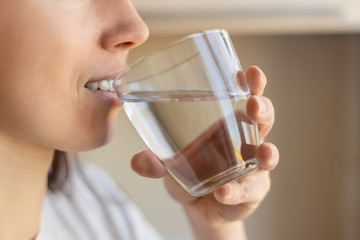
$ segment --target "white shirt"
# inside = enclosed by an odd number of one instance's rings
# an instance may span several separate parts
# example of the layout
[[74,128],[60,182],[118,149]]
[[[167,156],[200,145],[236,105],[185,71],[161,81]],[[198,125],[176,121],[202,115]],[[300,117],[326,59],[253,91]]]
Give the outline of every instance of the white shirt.
[[92,165],[79,162],[70,162],[70,175],[68,181],[65,185],[63,190],[55,192],[48,192],[44,201],[40,226],[40,230],[36,240],[138,240],[157,240],[161,238],[136,207],[107,175],[99,169]]

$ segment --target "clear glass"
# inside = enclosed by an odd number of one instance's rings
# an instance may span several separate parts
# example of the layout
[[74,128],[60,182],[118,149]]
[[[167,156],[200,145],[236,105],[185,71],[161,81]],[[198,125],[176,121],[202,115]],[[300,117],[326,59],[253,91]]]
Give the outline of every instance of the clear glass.
[[212,30],[194,34],[156,50],[138,60],[122,72],[114,82],[114,87],[127,115],[146,144],[164,164],[170,174],[191,194],[195,196],[201,196],[226,183],[253,171],[258,168],[258,162],[255,155],[259,141],[257,125],[246,114],[246,102],[250,95],[243,71],[229,36],[225,30]]

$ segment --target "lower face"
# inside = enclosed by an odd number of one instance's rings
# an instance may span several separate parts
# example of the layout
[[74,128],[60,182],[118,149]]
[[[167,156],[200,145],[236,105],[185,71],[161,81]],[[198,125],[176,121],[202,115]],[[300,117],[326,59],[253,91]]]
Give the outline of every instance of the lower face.
[[114,130],[116,119],[116,113],[120,104],[114,92],[99,90],[93,90],[85,86],[88,81],[109,80],[125,66],[126,52],[115,55],[100,48],[98,43],[102,33],[102,26],[92,6],[91,1],[50,1],[44,0],[38,1],[19,1],[7,0],[5,5],[6,11],[0,7],[2,14],[0,18],[0,36],[7,36],[0,38],[0,80],[2,85],[0,89],[0,136],[13,136],[20,141],[29,142],[51,148],[67,151],[79,151],[91,149],[105,144],[111,137]]

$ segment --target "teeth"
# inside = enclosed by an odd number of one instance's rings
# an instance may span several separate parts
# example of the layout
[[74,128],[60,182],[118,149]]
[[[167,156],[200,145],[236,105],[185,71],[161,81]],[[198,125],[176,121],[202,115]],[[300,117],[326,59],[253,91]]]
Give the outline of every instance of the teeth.
[[105,80],[101,81],[99,83],[99,89],[104,91],[108,91],[110,89],[109,82]]
[[90,89],[96,90],[99,89],[103,91],[109,91],[113,92],[115,91],[112,86],[114,80],[101,80],[103,81],[95,82],[87,82],[85,86]]
[[93,89],[94,90],[98,89],[99,84],[97,83],[99,82],[88,82],[90,83],[86,83],[86,87],[90,88],[88,89]]
[[113,88],[113,84],[114,80],[110,80],[109,83],[109,87],[110,85],[109,90],[110,91],[114,92],[116,90]]

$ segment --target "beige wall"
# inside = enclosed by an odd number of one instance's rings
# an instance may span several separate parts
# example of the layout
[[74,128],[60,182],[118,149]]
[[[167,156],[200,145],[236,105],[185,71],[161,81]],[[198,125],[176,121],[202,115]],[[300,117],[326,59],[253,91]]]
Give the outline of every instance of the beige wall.
[[[271,98],[276,108],[276,123],[267,140],[276,143],[281,153],[281,162],[277,169],[272,173],[273,185],[271,192],[263,204],[247,222],[249,239],[286,240],[320,239],[335,240],[351,240],[360,239],[359,227],[360,223],[360,171],[360,127],[360,71],[360,36],[332,35],[312,35],[268,36],[232,36],[238,54],[244,68],[254,64],[260,66],[268,75],[268,86],[265,94]],[[81,158],[98,164],[111,174],[114,178],[129,194],[163,235],[171,239],[176,236],[185,236],[190,234],[180,208],[166,195],[160,180],[146,180],[132,173],[129,166],[131,156],[145,147],[124,114],[120,109],[116,136],[110,144],[100,149],[80,154]],[[142,48],[133,51],[131,60],[154,48],[173,40],[174,38],[153,36]]]

